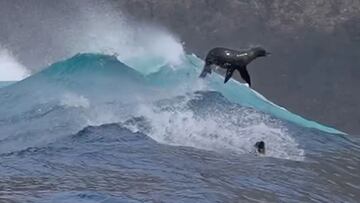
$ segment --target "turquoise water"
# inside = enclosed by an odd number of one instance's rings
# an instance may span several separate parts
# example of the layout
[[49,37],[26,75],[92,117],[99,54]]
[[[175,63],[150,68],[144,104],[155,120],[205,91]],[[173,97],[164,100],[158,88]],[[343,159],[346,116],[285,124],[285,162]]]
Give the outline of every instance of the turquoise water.
[[7,86],[11,84],[15,83],[15,81],[5,81],[7,82],[3,81],[0,81],[0,88]]

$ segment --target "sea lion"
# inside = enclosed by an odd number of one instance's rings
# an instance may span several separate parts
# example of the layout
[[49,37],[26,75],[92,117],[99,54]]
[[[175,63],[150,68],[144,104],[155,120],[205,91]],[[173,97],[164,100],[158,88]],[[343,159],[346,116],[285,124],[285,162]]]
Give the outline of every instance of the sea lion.
[[202,72],[199,77],[204,79],[208,73],[211,74],[211,65],[216,65],[227,70],[225,76],[224,84],[232,77],[234,70],[238,70],[242,78],[251,86],[250,76],[248,72],[246,67],[250,62],[259,57],[263,57],[271,54],[262,48],[258,47],[252,48],[246,51],[239,51],[221,47],[217,47],[210,50],[207,55],[205,60],[205,64]]
[[256,142],[254,146],[256,148],[257,152],[261,154],[265,154],[265,142],[263,141],[258,141],[260,142]]

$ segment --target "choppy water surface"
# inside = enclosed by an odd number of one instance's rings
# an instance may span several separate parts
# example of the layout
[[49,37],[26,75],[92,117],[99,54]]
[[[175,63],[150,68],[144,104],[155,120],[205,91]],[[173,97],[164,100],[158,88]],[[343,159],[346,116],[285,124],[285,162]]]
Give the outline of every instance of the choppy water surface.
[[[356,136],[344,135],[334,129],[303,119],[271,103],[246,87],[232,81],[225,89],[219,76],[213,75],[203,82],[196,77],[202,66],[193,56],[187,56],[179,67],[164,66],[150,74],[143,74],[140,68],[130,68],[113,57],[93,54],[83,54],[53,65],[47,69],[25,80],[0,89],[0,202],[357,202],[360,197],[360,146]],[[266,144],[266,155],[257,155],[253,145],[262,139]]]

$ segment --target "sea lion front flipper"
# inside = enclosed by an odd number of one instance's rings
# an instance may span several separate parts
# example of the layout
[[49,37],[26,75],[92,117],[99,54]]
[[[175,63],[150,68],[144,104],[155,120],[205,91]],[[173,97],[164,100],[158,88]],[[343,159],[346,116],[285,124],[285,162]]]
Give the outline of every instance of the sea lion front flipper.
[[238,70],[243,80],[245,80],[249,85],[251,88],[251,83],[250,76],[246,68],[247,67],[241,67],[243,68],[239,68]]
[[233,74],[233,73],[235,70],[235,68],[228,68],[226,73],[225,76],[224,84],[230,79]]
[[199,77],[201,78],[205,78],[207,74],[211,74],[212,70],[211,69],[211,64],[206,64],[203,69]]

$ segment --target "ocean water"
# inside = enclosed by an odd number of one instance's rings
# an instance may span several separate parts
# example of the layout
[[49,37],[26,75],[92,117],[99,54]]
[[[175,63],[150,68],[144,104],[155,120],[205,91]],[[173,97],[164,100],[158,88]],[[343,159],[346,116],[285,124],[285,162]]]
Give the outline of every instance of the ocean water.
[[[114,56],[90,53],[77,55],[71,58],[54,64],[22,81],[0,85],[0,202],[357,202],[360,198],[360,147],[358,138],[301,117],[276,105],[245,85],[233,80],[224,85],[222,76],[213,74],[204,80],[198,78],[203,62],[194,55],[183,56],[180,62],[174,65],[163,63],[157,59],[134,58],[129,62],[121,62]],[[266,145],[266,155],[257,154],[253,144],[262,140]]]
[[0,81],[0,88],[5,87],[13,83],[16,83],[13,81]]

